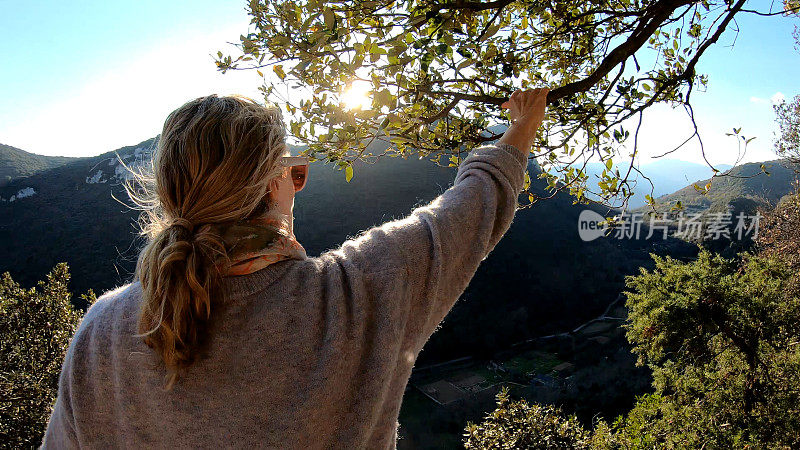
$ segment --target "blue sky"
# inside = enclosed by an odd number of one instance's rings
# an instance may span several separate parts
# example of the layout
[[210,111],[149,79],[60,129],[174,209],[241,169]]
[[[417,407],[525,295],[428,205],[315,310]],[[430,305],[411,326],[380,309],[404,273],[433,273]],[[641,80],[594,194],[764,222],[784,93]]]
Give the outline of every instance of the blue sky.
[[[36,153],[51,155],[88,156],[133,144],[158,134],[168,113],[187,100],[214,92],[220,94],[239,93],[258,98],[259,77],[252,71],[217,73],[211,55],[218,50],[232,52],[229,42],[236,42],[249,25],[244,1],[139,1],[135,2],[81,1],[73,2],[0,0],[0,49],[4,62],[0,77],[3,101],[0,105],[0,142]],[[735,158],[736,144],[723,133],[741,125],[743,134],[758,137],[749,146],[745,161],[773,159],[772,142],[775,127],[770,98],[783,96],[789,98],[799,94],[800,55],[795,49],[791,33],[798,18],[743,16],[737,20],[740,30],[733,48],[734,30],[728,30],[717,45],[708,50],[698,69],[711,77],[708,92],[694,92],[695,111],[708,154],[713,163],[731,163]],[[689,135],[684,112],[664,106],[650,111],[644,118],[641,141],[645,156],[661,153]],[[669,158],[700,161],[698,146],[689,145]],[[751,8],[767,9],[769,2],[751,2]]]

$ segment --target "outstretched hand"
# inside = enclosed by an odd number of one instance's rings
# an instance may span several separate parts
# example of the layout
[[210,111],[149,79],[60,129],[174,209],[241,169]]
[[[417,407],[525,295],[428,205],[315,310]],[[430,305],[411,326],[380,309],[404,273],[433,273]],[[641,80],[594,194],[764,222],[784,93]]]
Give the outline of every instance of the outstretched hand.
[[512,121],[522,120],[538,124],[535,128],[539,126],[543,120],[547,101],[547,96],[549,92],[549,88],[538,88],[529,90],[518,90],[513,93],[508,101],[504,102],[500,107],[509,109],[509,116]]
[[529,90],[518,90],[513,93],[508,101],[504,102],[500,107],[509,109],[509,116],[513,123],[499,141],[510,144],[525,152],[529,151],[537,131],[543,121],[546,107],[549,88],[537,88]]

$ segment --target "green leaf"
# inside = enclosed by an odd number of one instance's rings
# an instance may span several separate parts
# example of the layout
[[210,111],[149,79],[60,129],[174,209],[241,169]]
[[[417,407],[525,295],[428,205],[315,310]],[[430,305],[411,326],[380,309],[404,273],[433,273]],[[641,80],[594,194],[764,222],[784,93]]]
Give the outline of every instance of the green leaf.
[[333,29],[335,25],[336,21],[335,15],[333,11],[329,8],[325,8],[324,13],[323,11],[324,21],[327,29]]
[[496,34],[499,30],[500,28],[500,24],[497,24],[490,26],[481,38],[480,42],[484,41],[489,38]]
[[352,165],[348,165],[345,169],[345,173],[346,181],[349,183],[353,177],[353,170]]

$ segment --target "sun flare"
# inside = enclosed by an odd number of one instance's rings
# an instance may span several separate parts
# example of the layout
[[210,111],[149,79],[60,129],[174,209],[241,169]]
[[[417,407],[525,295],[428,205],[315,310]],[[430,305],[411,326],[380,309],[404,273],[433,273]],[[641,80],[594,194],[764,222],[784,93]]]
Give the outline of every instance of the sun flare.
[[372,103],[369,93],[372,86],[370,83],[362,81],[355,81],[341,94],[341,99],[347,109],[366,109],[370,107]]

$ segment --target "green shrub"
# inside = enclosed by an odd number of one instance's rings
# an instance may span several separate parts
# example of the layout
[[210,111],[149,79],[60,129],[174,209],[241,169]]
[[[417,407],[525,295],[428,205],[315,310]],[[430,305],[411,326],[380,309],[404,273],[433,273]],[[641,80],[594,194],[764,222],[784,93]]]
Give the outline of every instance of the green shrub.
[[743,254],[742,261],[727,260],[703,251],[695,262],[686,263],[656,257],[656,270],[628,278],[628,285],[633,291],[628,293],[629,322],[627,336],[641,364],[646,364],[653,370],[654,384],[658,397],[641,400],[622,422],[622,431],[632,440],[640,439],[643,433],[650,433],[652,445],[724,448],[800,448],[800,290],[796,272],[782,260]]
[[511,401],[507,390],[503,389],[497,396],[497,408],[479,424],[467,424],[464,444],[467,449],[584,449],[589,448],[590,433],[582,427],[575,416],[565,417],[557,407],[528,404],[525,400]]
[[[37,288],[24,289],[14,282],[7,271],[0,279],[0,445],[12,448],[29,448],[40,444],[57,394],[59,373],[68,345],[83,315],[72,305],[67,285],[70,278],[67,265],[61,262],[47,276],[45,281],[40,281]],[[96,298],[91,290],[81,298],[90,305]]]

